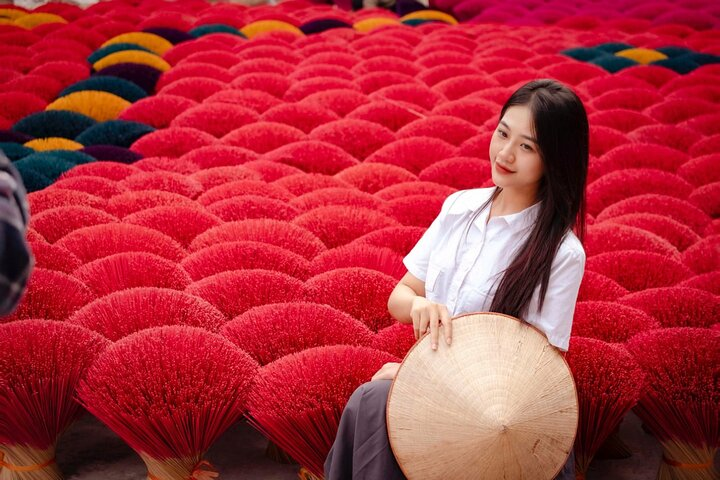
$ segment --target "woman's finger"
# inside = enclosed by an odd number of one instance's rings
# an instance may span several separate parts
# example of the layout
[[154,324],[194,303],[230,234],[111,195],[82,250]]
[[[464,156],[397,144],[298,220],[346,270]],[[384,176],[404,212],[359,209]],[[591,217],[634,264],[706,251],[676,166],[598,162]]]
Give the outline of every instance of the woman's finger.
[[440,309],[441,320],[443,327],[445,340],[447,345],[451,345],[452,335],[452,319],[446,306],[442,305]]
[[417,341],[420,337],[420,317],[419,313],[415,312],[411,312],[411,316],[412,320],[414,335]]
[[420,326],[419,328],[420,336],[424,335],[427,331],[429,327],[429,321],[430,323],[429,315],[427,309],[422,309],[420,313]]
[[430,326],[431,344],[431,348],[436,351],[438,346],[439,330],[439,315],[438,308],[434,307],[430,309]]

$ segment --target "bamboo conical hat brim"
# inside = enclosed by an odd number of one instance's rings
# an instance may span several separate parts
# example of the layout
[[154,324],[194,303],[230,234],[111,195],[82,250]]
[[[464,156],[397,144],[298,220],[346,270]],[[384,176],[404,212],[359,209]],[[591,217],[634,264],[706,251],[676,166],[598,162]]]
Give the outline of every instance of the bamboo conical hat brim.
[[408,480],[512,479],[549,480],[555,477],[566,461],[573,446],[578,420],[578,401],[572,374],[564,358],[537,329],[512,317],[489,313],[475,313],[454,318],[452,325],[452,346],[446,345],[441,335],[437,351],[431,350],[429,334],[421,339],[406,356],[392,385],[387,406],[387,421],[390,444],[397,461]]

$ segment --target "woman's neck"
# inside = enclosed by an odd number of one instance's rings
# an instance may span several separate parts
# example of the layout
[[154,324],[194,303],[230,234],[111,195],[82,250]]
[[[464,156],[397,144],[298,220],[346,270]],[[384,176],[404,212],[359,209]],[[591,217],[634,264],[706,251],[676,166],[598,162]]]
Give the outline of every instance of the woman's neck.
[[521,191],[506,188],[499,191],[492,203],[489,217],[501,216],[514,214],[526,209],[537,202],[536,191]]

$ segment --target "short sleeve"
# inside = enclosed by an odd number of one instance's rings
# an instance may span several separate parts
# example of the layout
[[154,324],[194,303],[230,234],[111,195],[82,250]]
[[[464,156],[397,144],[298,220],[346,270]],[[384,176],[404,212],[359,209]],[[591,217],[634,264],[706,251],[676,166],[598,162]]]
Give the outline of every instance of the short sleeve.
[[551,344],[564,351],[568,350],[576,302],[585,267],[585,254],[579,241],[574,238],[577,243],[577,248],[560,249],[553,262],[547,290],[542,309],[537,315],[536,319],[528,319],[529,322],[535,324],[545,332]]
[[410,252],[403,258],[403,263],[409,272],[416,277],[424,282],[426,280],[428,265],[430,254],[434,248],[440,235],[445,218],[450,207],[463,191],[459,191],[453,193],[445,199],[440,212]]

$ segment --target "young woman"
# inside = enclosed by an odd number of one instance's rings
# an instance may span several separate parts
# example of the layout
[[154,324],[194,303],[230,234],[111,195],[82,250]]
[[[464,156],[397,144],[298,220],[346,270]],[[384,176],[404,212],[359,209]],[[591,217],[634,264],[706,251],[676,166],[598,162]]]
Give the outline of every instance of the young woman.
[[[437,349],[438,341],[452,342],[452,317],[465,313],[484,311],[504,313],[521,319],[535,326],[545,333],[550,343],[563,352],[568,349],[573,314],[585,263],[585,255],[580,239],[584,234],[585,188],[588,165],[588,119],[581,100],[566,86],[551,80],[537,80],[524,85],[513,94],[503,107],[489,149],[494,188],[464,190],[453,193],[446,199],[438,216],[403,261],[408,271],[391,294],[388,303],[389,312],[402,323],[413,324],[416,339],[429,331],[432,349]],[[389,388],[400,364],[388,363],[377,372],[372,381],[361,386],[354,392],[344,410],[335,442],[325,462],[325,480],[400,480],[405,478],[393,455],[388,442],[385,409]],[[574,458],[572,454],[557,479],[574,479]]]

